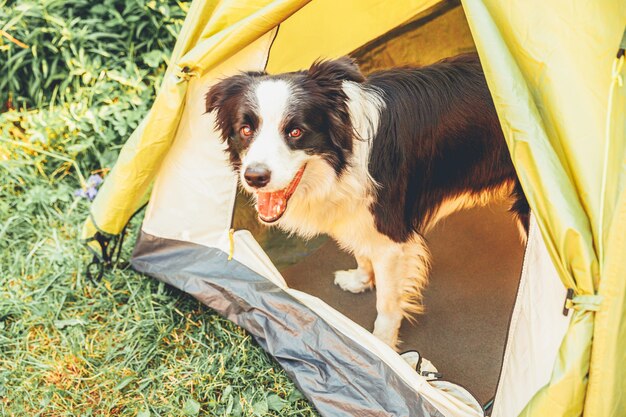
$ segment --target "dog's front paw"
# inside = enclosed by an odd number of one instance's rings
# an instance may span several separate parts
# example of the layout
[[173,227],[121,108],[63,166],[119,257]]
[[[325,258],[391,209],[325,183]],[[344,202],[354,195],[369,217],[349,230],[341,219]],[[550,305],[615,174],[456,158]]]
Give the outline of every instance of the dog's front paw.
[[355,293],[360,293],[370,289],[374,286],[372,280],[369,275],[358,269],[353,269],[349,270],[335,271],[335,284],[342,288],[343,290]]

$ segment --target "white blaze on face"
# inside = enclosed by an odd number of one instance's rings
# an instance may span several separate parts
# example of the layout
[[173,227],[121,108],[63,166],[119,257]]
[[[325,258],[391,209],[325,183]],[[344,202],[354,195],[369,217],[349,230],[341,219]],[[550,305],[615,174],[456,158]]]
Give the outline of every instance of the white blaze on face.
[[288,187],[298,171],[308,158],[304,151],[290,149],[286,142],[285,135],[285,121],[290,100],[292,96],[290,85],[284,80],[267,80],[258,84],[253,93],[257,106],[260,124],[251,144],[242,160],[242,183],[246,183],[243,175],[247,167],[256,164],[263,164],[271,171],[271,180],[262,190],[273,191]]

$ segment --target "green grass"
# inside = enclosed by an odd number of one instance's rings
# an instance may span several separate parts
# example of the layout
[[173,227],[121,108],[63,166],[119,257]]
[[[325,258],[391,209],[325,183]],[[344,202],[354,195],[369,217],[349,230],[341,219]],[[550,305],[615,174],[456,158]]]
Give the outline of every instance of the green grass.
[[[87,0],[0,1],[0,94],[0,311],[0,416],[76,416],[289,415],[308,416],[316,414],[276,363],[260,349],[246,332],[220,317],[190,297],[129,269],[111,270],[97,286],[86,278],[84,271],[91,258],[78,239],[80,227],[88,213],[89,201],[73,194],[81,185],[80,178],[95,173],[105,174],[114,162],[120,147],[149,109],[189,3],[172,1],[112,0],[95,7]],[[131,233],[123,254],[128,259],[133,240]],[[139,219],[130,228],[136,230]]]

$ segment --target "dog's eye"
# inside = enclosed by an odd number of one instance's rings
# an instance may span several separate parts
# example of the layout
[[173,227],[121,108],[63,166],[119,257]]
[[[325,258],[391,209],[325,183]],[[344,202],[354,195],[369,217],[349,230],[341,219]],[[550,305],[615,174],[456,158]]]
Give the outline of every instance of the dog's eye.
[[289,132],[289,137],[295,139],[301,137],[302,133],[303,133],[301,129],[295,128]]
[[251,127],[247,125],[245,125],[240,128],[240,133],[242,137],[248,138],[253,135],[253,131]]

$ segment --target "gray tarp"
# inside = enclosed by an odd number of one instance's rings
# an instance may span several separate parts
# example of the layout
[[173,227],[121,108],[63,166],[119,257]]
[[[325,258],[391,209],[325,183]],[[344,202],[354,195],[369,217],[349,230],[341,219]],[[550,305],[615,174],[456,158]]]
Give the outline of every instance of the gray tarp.
[[133,256],[132,264],[134,268],[188,293],[220,314],[250,332],[261,347],[276,359],[302,392],[315,406],[322,416],[424,416],[443,417],[443,415],[395,374],[386,364],[367,350],[337,331],[308,308],[268,280],[235,260],[228,261],[228,255],[220,250],[191,243],[154,237],[141,232]]

